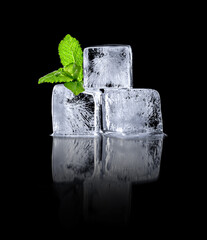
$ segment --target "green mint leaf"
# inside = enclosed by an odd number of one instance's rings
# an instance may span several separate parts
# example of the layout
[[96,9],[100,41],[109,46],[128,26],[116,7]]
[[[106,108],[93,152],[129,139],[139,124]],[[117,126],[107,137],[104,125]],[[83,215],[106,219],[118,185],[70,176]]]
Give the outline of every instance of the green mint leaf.
[[61,62],[63,66],[66,66],[72,63],[76,63],[77,65],[82,66],[83,62],[83,54],[79,41],[67,34],[64,38],[59,44],[58,50]]
[[74,95],[78,95],[79,94],[85,90],[83,87],[83,81],[74,81],[66,83],[63,85],[74,93]]
[[77,78],[78,81],[83,81],[83,68],[82,65],[79,73],[79,74]]
[[59,69],[48,74],[44,76],[39,79],[38,84],[45,83],[56,83],[69,82],[73,81],[73,78],[69,76],[64,72],[63,68],[59,68]]
[[85,90],[83,87],[83,54],[79,41],[67,34],[63,40],[60,43],[58,47],[58,51],[63,68],[59,68],[59,69],[44,76],[40,78],[38,82],[39,84],[44,83],[65,83],[64,85],[69,89],[76,95],[77,95]]
[[64,67],[64,72],[68,74],[70,76],[75,80],[78,78],[81,70],[81,66],[76,65],[78,64],[72,63]]

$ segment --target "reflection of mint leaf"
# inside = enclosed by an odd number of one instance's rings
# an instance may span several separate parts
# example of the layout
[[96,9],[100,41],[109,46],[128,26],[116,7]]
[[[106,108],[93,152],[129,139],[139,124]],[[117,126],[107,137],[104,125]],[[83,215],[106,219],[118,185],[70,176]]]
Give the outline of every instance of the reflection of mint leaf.
[[38,82],[39,84],[44,83],[54,83],[69,82],[73,81],[73,78],[68,76],[67,74],[66,76],[66,74],[62,68],[59,68],[59,69],[48,74],[40,78]]
[[63,40],[61,41],[59,45],[58,50],[62,65],[65,66],[69,65],[71,63],[75,63],[80,66],[82,66],[83,60],[83,53],[79,43],[76,39],[67,34]]
[[64,86],[71,90],[75,95],[77,95],[82,92],[84,91],[83,85],[83,81],[74,81],[72,82],[68,82],[64,84]]
[[64,82],[66,87],[70,89],[75,95],[78,95],[79,93],[84,91],[83,84],[83,53],[79,43],[79,41],[67,34],[63,40],[59,43],[58,50],[61,62],[64,68],[60,68],[56,71],[50,73],[46,75],[39,79],[38,83],[59,83]]

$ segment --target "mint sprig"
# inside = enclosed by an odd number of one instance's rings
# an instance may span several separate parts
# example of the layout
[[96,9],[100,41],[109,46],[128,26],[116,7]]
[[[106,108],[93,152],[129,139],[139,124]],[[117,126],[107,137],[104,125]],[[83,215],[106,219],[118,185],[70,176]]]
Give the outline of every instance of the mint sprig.
[[85,90],[83,87],[83,54],[79,41],[72,37],[68,33],[61,42],[60,42],[58,47],[58,51],[63,68],[59,68],[59,69],[48,74],[44,76],[39,79],[38,84],[45,83],[65,83],[64,86],[71,90],[75,95],[77,95]]

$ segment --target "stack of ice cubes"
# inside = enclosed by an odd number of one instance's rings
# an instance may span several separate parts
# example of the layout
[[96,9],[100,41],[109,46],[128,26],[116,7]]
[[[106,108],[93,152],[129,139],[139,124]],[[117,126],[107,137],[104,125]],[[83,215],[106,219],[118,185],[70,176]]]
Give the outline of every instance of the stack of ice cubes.
[[93,135],[99,133],[112,133],[124,135],[138,135],[144,133],[162,133],[163,131],[160,97],[158,91],[151,89],[143,89],[133,88],[132,67],[132,48],[128,45],[104,45],[89,47],[84,49],[84,60],[83,64],[84,72],[84,83],[85,91],[77,96],[76,96],[62,84],[55,85],[52,96],[53,136],[83,135]]

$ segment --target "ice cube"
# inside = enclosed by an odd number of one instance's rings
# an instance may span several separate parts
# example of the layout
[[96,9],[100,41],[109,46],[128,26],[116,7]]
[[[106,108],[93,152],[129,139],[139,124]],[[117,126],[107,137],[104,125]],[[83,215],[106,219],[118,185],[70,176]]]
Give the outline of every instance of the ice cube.
[[96,89],[105,88],[128,88],[132,87],[132,51],[130,45],[104,45],[100,46],[89,47],[84,49],[84,64],[83,62],[84,70],[84,86],[87,88],[98,88]]
[[52,111],[53,133],[54,136],[75,135],[92,135],[100,130],[101,112],[100,104],[101,96],[101,92],[92,90],[85,91],[76,96],[68,89],[62,84],[54,85],[52,96]]
[[135,137],[131,138],[125,137],[119,138],[108,136],[104,136],[103,139],[102,160],[104,167],[103,171],[105,176],[114,180],[125,182],[126,181],[132,182],[153,181],[157,179],[159,175],[163,142],[163,134],[159,134],[157,135],[141,137]]
[[151,89],[115,89],[117,90],[110,89],[106,89],[103,95],[103,105],[102,109],[103,113],[103,130],[106,132],[116,132],[134,134],[146,133],[159,132],[163,131],[162,119],[161,110],[161,105],[159,93],[155,90]]
[[95,163],[99,160],[101,151],[101,140],[100,136],[95,136],[86,137],[88,136],[82,137],[78,136],[76,137],[69,137],[65,138],[61,137],[53,137],[52,158],[52,174],[54,182],[71,182],[76,179],[83,180],[91,177],[94,173],[96,164]]

